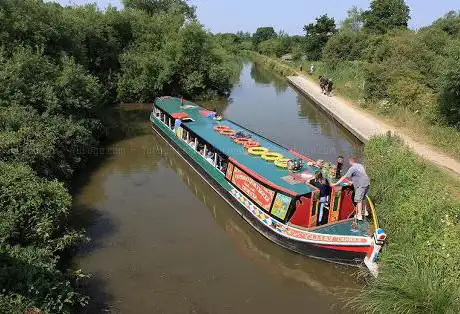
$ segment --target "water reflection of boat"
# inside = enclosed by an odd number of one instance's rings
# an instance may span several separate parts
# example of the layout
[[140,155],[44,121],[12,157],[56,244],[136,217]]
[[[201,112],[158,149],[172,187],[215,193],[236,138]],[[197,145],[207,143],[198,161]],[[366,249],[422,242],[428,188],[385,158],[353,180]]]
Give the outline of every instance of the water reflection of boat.
[[335,266],[311,260],[306,261],[296,254],[287,254],[249,229],[243,220],[232,212],[227,210],[226,205],[216,194],[208,194],[209,190],[195,173],[173,154],[174,152],[160,142],[155,142],[155,151],[165,159],[170,167],[175,170],[178,175],[194,194],[208,209],[214,219],[234,241],[238,250],[273,276],[278,276],[298,282],[314,289],[324,295],[343,295],[347,288],[352,292],[356,290],[355,283],[350,279],[351,273],[341,266]]
[[229,120],[216,118],[214,113],[189,102],[184,102],[179,98],[163,97],[156,100],[150,119],[154,130],[222,197],[251,225],[259,232],[272,241],[291,250],[305,255],[338,263],[355,264],[360,263],[377,248],[369,230],[377,227],[375,212],[371,206],[373,214],[369,220],[354,226],[354,220],[350,218],[354,211],[350,186],[333,186],[324,216],[326,221],[319,220],[320,212],[319,189],[309,184],[308,178],[321,169],[311,159],[279,145]]

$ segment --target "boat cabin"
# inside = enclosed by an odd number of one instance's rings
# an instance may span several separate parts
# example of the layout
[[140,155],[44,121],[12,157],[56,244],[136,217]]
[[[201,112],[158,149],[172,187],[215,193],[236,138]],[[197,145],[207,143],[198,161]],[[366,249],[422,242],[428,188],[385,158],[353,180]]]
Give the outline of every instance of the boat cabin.
[[[275,186],[257,174],[234,161],[231,160],[228,166],[226,174],[226,179],[230,182],[242,193],[274,218],[283,223],[290,223],[299,227],[310,228],[318,226],[318,217],[320,204],[319,199],[319,190],[310,185],[307,181],[299,181],[292,179],[293,184],[304,184],[311,187],[311,192],[300,195],[293,191],[288,190],[279,186]],[[349,218],[354,209],[352,201],[352,188],[341,189],[343,187],[331,186],[331,194],[324,210],[324,216],[323,220],[324,224],[332,223]]]
[[[229,120],[216,120],[214,114],[192,103],[183,103],[180,99],[160,98],[154,104],[152,114],[193,150],[193,154],[198,154],[205,161],[220,172],[223,178],[248,199],[262,209],[274,219],[285,224],[289,224],[308,229],[335,223],[350,218],[354,210],[352,199],[352,189],[344,185],[340,186],[330,186],[330,193],[325,204],[323,202],[323,220],[318,223],[318,216],[320,208],[320,190],[309,182],[316,173],[321,170],[314,160],[287,149]],[[248,149],[236,141],[234,136],[226,136],[216,131],[218,125],[230,129],[237,134],[242,134],[268,150],[282,155],[286,160],[294,160],[301,161],[301,168],[293,171],[248,153]]]

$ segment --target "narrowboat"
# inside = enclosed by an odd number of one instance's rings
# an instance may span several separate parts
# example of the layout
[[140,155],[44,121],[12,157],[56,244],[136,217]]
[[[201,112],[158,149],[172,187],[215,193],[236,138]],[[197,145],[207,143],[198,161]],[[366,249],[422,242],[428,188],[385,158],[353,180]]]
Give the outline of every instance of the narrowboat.
[[327,199],[319,197],[320,191],[312,180],[319,172],[332,183],[334,168],[327,162],[313,160],[297,152],[284,147],[230,120],[217,116],[215,112],[209,111],[196,104],[179,98],[165,96],[155,99],[150,117],[153,130],[162,138],[250,225],[268,239],[285,248],[303,255],[336,263],[351,265],[365,265],[370,269],[372,274],[377,275],[377,259],[386,238],[385,232],[379,227],[375,209],[368,197],[365,206],[369,214],[362,222],[354,219],[355,209],[352,196],[353,188],[348,181],[338,185],[330,184]]

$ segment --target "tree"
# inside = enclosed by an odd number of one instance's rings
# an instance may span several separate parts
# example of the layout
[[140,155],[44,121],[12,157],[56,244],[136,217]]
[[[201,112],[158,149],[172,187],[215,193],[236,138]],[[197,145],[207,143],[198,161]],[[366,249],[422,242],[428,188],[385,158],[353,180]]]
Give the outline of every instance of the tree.
[[240,38],[241,38],[242,41],[249,40],[251,39],[251,33],[242,31],[239,31],[235,34]]
[[334,18],[330,18],[325,14],[315,19],[317,23],[311,23],[304,26],[305,36],[305,47],[306,55],[309,60],[318,60],[321,56],[322,50],[331,36],[337,32],[336,26]]
[[[188,97],[204,96],[204,94],[227,94],[231,86],[234,76],[234,71],[238,66],[207,32],[203,28],[199,23],[194,22],[183,24],[177,15],[166,13],[160,14],[154,19],[145,19],[145,13],[139,11],[135,20],[136,28],[135,35],[136,39],[131,47],[120,56],[121,68],[121,73],[118,85],[118,94],[123,101],[151,101],[160,94],[181,95]],[[161,46],[158,42],[164,42]]]
[[[83,234],[71,227],[71,197],[65,186],[71,182],[75,170],[80,169],[92,154],[97,153],[97,147],[115,118],[109,106],[113,106],[118,93],[119,99],[152,101],[158,94],[181,94],[187,97],[195,97],[205,94],[228,94],[239,69],[235,59],[196,21],[194,7],[188,5],[187,0],[126,0],[123,11],[112,7],[100,11],[95,4],[63,7],[54,1],[33,0],[0,0],[0,270],[0,313],[22,313],[34,311],[46,313],[76,313],[89,299],[76,291],[77,279],[86,277],[78,271],[67,270],[71,250],[84,239]],[[226,36],[224,41],[230,45],[244,40],[251,45],[248,34]]]
[[283,51],[281,45],[281,41],[277,38],[272,38],[270,39],[262,42],[258,45],[258,49],[259,53],[270,56],[279,57],[283,54]]
[[253,43],[255,48],[263,41],[265,41],[269,39],[277,37],[277,35],[273,27],[259,27],[253,35],[252,38]]
[[159,13],[171,11],[176,13],[183,14],[189,18],[195,18],[195,7],[188,5],[187,1],[183,0],[123,0],[123,3],[126,8],[130,8],[144,11],[151,15]]
[[379,34],[383,34],[394,28],[402,28],[406,29],[408,25],[410,10],[404,0],[373,0],[370,5],[370,10],[364,12],[364,29],[370,33]]
[[441,30],[451,36],[455,38],[460,39],[460,11],[456,12],[457,11],[450,11],[443,17],[434,22],[431,28],[436,28]]
[[352,7],[352,8],[347,11],[347,18],[341,22],[341,31],[360,31],[362,28],[364,24],[364,11],[361,9],[355,6]]

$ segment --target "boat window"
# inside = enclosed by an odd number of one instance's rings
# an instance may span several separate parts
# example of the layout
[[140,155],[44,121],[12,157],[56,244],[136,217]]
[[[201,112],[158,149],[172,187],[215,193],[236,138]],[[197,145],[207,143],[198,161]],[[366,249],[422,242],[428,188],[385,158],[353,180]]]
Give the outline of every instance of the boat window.
[[188,138],[187,143],[194,149],[196,149],[197,145],[197,139],[195,135],[191,132],[189,130],[188,134]]
[[200,141],[198,141],[198,143],[196,147],[196,148],[200,155],[203,155],[204,153],[204,144]]
[[224,174],[226,173],[228,165],[228,158],[226,156],[219,154],[218,153],[217,161],[217,165],[216,165],[219,170]]
[[215,161],[215,153],[213,149],[213,148],[208,146],[207,149],[205,157],[207,161],[214,165]]
[[154,105],[153,107],[153,111],[156,117],[159,117],[161,112],[159,108]]
[[191,118],[185,118],[180,120],[184,123],[191,122],[192,122],[196,121]]

